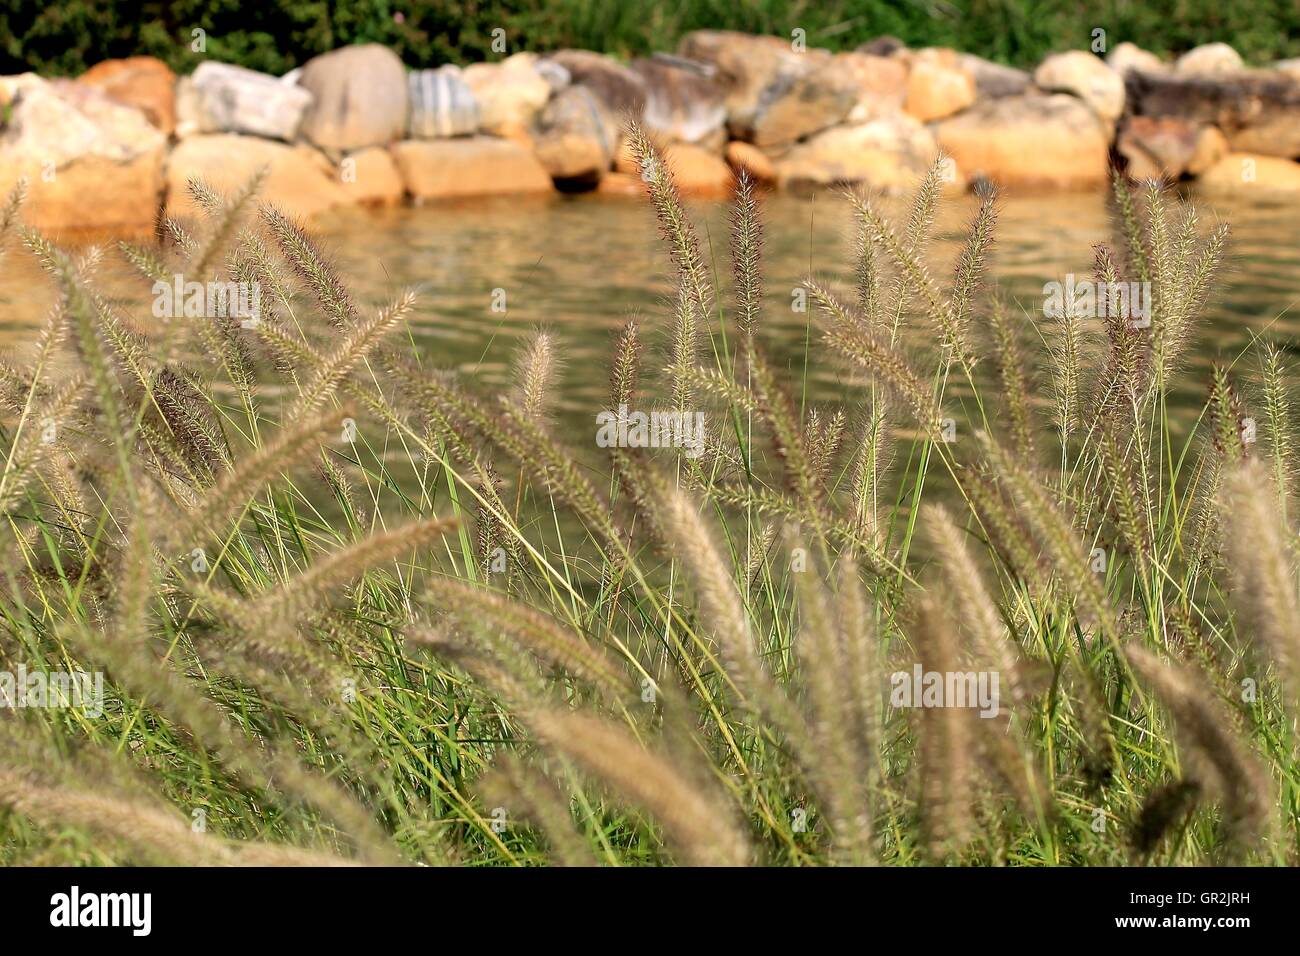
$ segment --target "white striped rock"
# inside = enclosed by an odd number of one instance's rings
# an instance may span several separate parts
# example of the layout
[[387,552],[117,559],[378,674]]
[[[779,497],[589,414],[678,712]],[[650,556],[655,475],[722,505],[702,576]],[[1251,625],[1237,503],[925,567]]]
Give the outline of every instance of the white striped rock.
[[473,134],[478,130],[479,112],[474,93],[461,77],[458,67],[450,65],[433,70],[418,70],[408,73],[408,86],[410,109],[408,136],[413,139],[439,139]]

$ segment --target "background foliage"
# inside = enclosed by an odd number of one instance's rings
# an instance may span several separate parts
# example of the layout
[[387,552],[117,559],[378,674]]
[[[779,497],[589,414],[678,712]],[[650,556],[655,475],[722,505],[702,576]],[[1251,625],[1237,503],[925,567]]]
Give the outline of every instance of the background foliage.
[[583,47],[625,56],[673,48],[682,32],[703,27],[788,35],[795,26],[805,30],[810,44],[846,50],[882,34],[892,34],[914,45],[945,45],[1026,67],[1053,50],[1088,47],[1094,27],[1105,28],[1110,46],[1126,39],[1161,53],[1177,53],[1204,42],[1229,41],[1253,64],[1300,54],[1300,4],[1293,0],[1250,0],[1228,3],[1211,0],[797,0],[434,0],[277,0],[247,5],[234,0],[62,0],[0,0],[0,75],[31,70],[52,74],[75,74],[106,58],[152,53],[184,73],[198,64],[201,55],[190,51],[191,30],[198,26],[207,32],[206,56],[280,74],[321,53],[354,42],[379,42],[394,48],[411,67],[491,59],[491,30],[505,28],[511,50]]

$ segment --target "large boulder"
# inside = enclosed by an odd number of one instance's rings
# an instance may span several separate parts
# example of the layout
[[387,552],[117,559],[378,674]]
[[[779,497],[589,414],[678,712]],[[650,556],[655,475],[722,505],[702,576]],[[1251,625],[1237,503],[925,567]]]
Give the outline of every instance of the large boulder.
[[84,156],[96,156],[115,161],[126,161],[162,148],[167,139],[139,109],[121,104],[94,87],[67,80],[46,81],[33,77],[13,85],[13,95],[8,105],[9,120],[0,130],[0,152],[10,161],[32,161],[58,169]]
[[245,186],[259,169],[267,169],[260,195],[290,215],[308,217],[353,201],[342,181],[340,170],[318,151],[305,144],[293,146],[263,138],[234,134],[193,135],[180,141],[172,152],[167,167],[167,211],[172,216],[192,216],[200,212],[186,188],[189,180],[199,179],[224,192],[233,192]]
[[164,151],[160,149],[125,161],[115,161],[99,156],[86,156],[52,173],[47,169],[13,162],[0,150],[0,195],[7,195],[21,177],[27,180],[27,200],[23,208],[23,218],[32,227],[48,233],[146,232],[154,226],[163,197],[164,183],[163,173]]
[[391,148],[407,192],[418,200],[529,192],[550,191],[552,179],[530,150],[513,141],[491,137],[473,137],[430,141],[401,141]]
[[13,102],[19,92],[28,87],[40,86],[48,82],[35,73],[28,72],[23,74],[9,75],[0,75],[0,107],[7,107]]
[[990,61],[970,53],[960,53],[957,57],[957,62],[961,69],[970,76],[975,86],[976,97],[981,99],[1020,95],[1028,90],[1031,80],[1030,76],[1026,71]]
[[585,184],[594,186],[611,167],[619,140],[619,128],[598,97],[588,87],[573,85],[555,95],[542,112],[537,121],[534,150],[537,158],[553,179],[578,185]]
[[480,132],[527,143],[530,138],[530,130],[535,119],[548,102],[554,90],[566,84],[568,80],[567,72],[557,64],[548,72],[538,69],[539,61],[534,53],[520,52],[498,63],[478,63],[465,67],[460,76],[473,93],[478,106]]
[[1211,126],[1199,126],[1174,117],[1133,116],[1129,118],[1120,131],[1116,144],[1117,151],[1127,160],[1129,177],[1141,180],[1156,178],[1175,180],[1184,175],[1198,175],[1219,161],[1227,151],[1227,143],[1221,132]]
[[1196,136],[1194,150],[1186,162],[1186,174],[1193,176],[1201,176],[1230,152],[1230,146],[1222,132],[1215,127],[1203,126],[1198,131]]
[[678,50],[680,56],[712,64],[726,98],[729,131],[734,138],[750,141],[764,147],[779,147],[844,121],[859,101],[858,70],[854,64],[821,50],[795,51],[790,42],[773,36],[756,36],[730,31],[705,30],[689,33],[681,39]]
[[542,62],[558,65],[568,73],[572,85],[586,88],[594,95],[604,109],[621,126],[628,119],[641,120],[646,104],[646,88],[644,79],[640,74],[619,64],[609,57],[591,51],[570,49],[557,51],[544,57]]
[[1245,68],[1242,59],[1235,49],[1225,43],[1218,42],[1198,46],[1179,57],[1174,66],[1175,72],[1181,75],[1217,76],[1234,73]]
[[849,77],[856,91],[856,100],[843,122],[850,125],[857,125],[882,116],[898,113],[902,110],[907,91],[907,67],[900,60],[859,52],[836,54],[836,61]]
[[664,163],[672,174],[679,191],[686,195],[711,197],[716,198],[726,196],[731,190],[734,178],[731,168],[718,154],[700,146],[686,143],[671,143],[664,148],[662,154]]
[[381,147],[368,147],[344,158],[340,164],[340,182],[344,192],[350,202],[366,205],[381,206],[399,204],[404,197],[405,186],[393,155],[389,150]]
[[752,122],[749,139],[762,148],[778,148],[842,123],[859,103],[858,69],[851,61],[833,56],[823,51],[809,51],[802,55],[803,68],[797,72],[784,74],[780,80],[765,91],[765,98]]
[[1197,180],[1198,189],[1211,193],[1245,196],[1257,196],[1263,194],[1288,194],[1293,200],[1300,192],[1300,163],[1275,157],[1242,153],[1233,153],[1224,157]]
[[1121,76],[1131,71],[1162,72],[1168,67],[1156,54],[1147,51],[1128,41],[1124,41],[1117,45],[1106,57],[1106,65]]
[[177,135],[183,137],[199,134],[224,132],[245,134],[288,141],[296,137],[306,111],[313,101],[311,93],[291,82],[241,67],[212,61],[204,61],[190,77],[180,79],[177,88]]
[[1088,104],[1103,122],[1113,125],[1123,112],[1125,101],[1125,84],[1120,75],[1106,65],[1100,58],[1089,52],[1076,50],[1047,56],[1034,73],[1034,82],[1041,89],[1052,92],[1065,92],[1078,97]]
[[105,60],[91,67],[78,81],[95,87],[117,102],[140,109],[153,125],[167,135],[174,131],[176,123],[175,102],[175,74],[166,64],[156,58],[147,56],[136,56],[123,59]]
[[1064,94],[1028,95],[981,101],[959,115],[935,124],[934,131],[938,144],[954,158],[959,168],[969,176],[985,177],[1006,186],[1071,188],[1094,187],[1107,182],[1109,161],[1109,134],[1093,111],[1076,98]]
[[406,72],[401,60],[394,52],[378,43],[344,47],[315,57],[302,68],[299,85],[313,95],[314,101],[304,117],[301,134],[327,152],[333,155],[374,145],[383,145],[403,137],[408,114],[408,100]]
[[800,54],[794,51],[789,43],[776,37],[760,36],[725,30],[704,30],[687,33],[680,41],[677,52],[682,57],[712,65],[724,93],[729,126],[741,138],[749,139],[757,116],[769,97],[768,91],[786,78],[798,74],[804,67]]
[[137,109],[114,101],[94,87],[67,81],[48,82],[29,75],[6,85],[8,121],[0,132],[0,194],[7,194],[20,177],[28,181],[28,203],[23,213],[30,224],[44,230],[146,229],[153,224],[161,201],[166,137]]
[[938,120],[952,115],[971,105],[976,100],[976,88],[972,76],[962,69],[956,55],[946,50],[921,50],[913,54],[908,78],[905,108],[908,114],[924,122]]
[[773,161],[760,149],[752,144],[736,140],[728,143],[725,152],[725,160],[738,176],[743,169],[754,181],[762,183],[775,183],[777,179],[777,172]]
[[1221,76],[1186,76],[1131,73],[1127,76],[1128,95],[1134,114],[1177,118],[1192,124],[1217,126],[1225,135],[1234,151],[1290,158],[1300,156],[1300,78],[1280,70],[1243,71]]
[[418,70],[408,73],[408,93],[410,104],[410,117],[408,123],[408,136],[414,139],[445,138],[473,134],[477,131],[479,118],[478,107],[472,90],[461,77],[459,67],[448,65],[435,70]]
[[722,89],[714,77],[716,71],[710,66],[675,57],[657,55],[651,59],[634,59],[629,68],[643,80],[645,96],[643,119],[646,129],[664,142],[700,143],[714,140],[721,135],[726,119],[726,108]]
[[924,62],[950,69],[961,69],[961,54],[952,48],[942,47],[924,47],[916,49],[905,48],[894,51],[890,56],[910,68],[918,62]]
[[902,191],[914,185],[933,163],[937,150],[934,138],[924,125],[910,116],[900,115],[879,118],[860,125],[836,127],[822,132],[797,145],[775,163],[777,178],[782,188],[801,188],[849,183],[863,183],[877,189],[892,192]]

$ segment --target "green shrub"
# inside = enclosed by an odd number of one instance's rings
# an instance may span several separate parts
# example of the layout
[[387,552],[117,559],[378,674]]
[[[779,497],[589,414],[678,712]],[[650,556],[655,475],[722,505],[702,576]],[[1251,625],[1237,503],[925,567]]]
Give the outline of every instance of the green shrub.
[[[741,0],[684,0],[667,4],[610,3],[606,0],[474,0],[450,4],[406,4],[384,0],[285,2],[248,5],[229,0],[122,3],[111,0],[74,0],[54,5],[38,0],[14,0],[0,14],[0,74],[30,70],[72,76],[103,59],[138,54],[155,55],[185,73],[205,56],[280,74],[321,53],[349,43],[376,42],[390,46],[412,67],[492,59],[493,29],[505,29],[510,51],[582,47],[627,56],[673,48],[681,34],[692,29],[725,28],[787,36],[796,28],[804,29],[809,44],[847,50],[882,34],[893,34],[913,45],[945,45],[1027,67],[1052,50],[1088,48],[1095,28],[1105,29],[1110,46],[1126,40],[1163,53],[1177,53],[1204,42],[1228,41],[1253,63],[1300,54],[1300,7],[1291,0],[1264,0],[1246,5],[1212,3],[1208,0],[1155,0],[1140,4],[1112,0],[1092,5],[1064,0],[958,0],[941,4],[871,0]],[[206,30],[206,52],[191,50],[191,30]]]

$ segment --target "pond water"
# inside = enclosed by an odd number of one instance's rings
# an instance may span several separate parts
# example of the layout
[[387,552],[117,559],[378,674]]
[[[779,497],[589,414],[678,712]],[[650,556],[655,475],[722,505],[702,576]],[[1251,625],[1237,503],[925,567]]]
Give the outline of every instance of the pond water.
[[[666,256],[649,208],[639,199],[588,195],[500,198],[388,210],[346,209],[319,220],[316,231],[361,301],[377,304],[408,284],[421,291],[412,332],[433,363],[469,372],[487,393],[510,387],[513,350],[534,327],[553,329],[565,360],[558,412],[563,420],[590,422],[606,395],[606,369],[613,333],[630,316],[642,317],[646,343],[662,351],[667,339],[670,288]],[[1198,198],[1206,228],[1225,218],[1234,227],[1230,259],[1213,294],[1190,368],[1174,398],[1186,409],[1203,401],[1210,362],[1231,359],[1257,334],[1293,349],[1300,346],[1300,218],[1294,205],[1261,203],[1225,205]],[[846,201],[830,193],[807,198],[776,194],[765,199],[765,275],[769,304],[763,323],[775,354],[802,379],[805,351],[811,342],[807,399],[841,398],[845,388],[839,362],[824,361],[815,331],[809,339],[808,314],[792,310],[792,291],[811,272],[845,288],[850,281],[853,221]],[[1106,197],[1100,193],[1004,199],[991,273],[1031,323],[1042,323],[1043,284],[1071,274],[1090,275],[1093,244],[1111,239]],[[0,348],[29,337],[52,298],[49,285],[21,252],[11,249],[0,267]],[[937,223],[932,274],[945,283],[975,201],[965,197],[946,202]],[[724,288],[730,283],[725,206],[701,202],[691,206],[706,252]],[[930,340],[927,323],[917,321],[911,345],[923,350]],[[103,268],[109,281],[121,273],[112,253]]]

